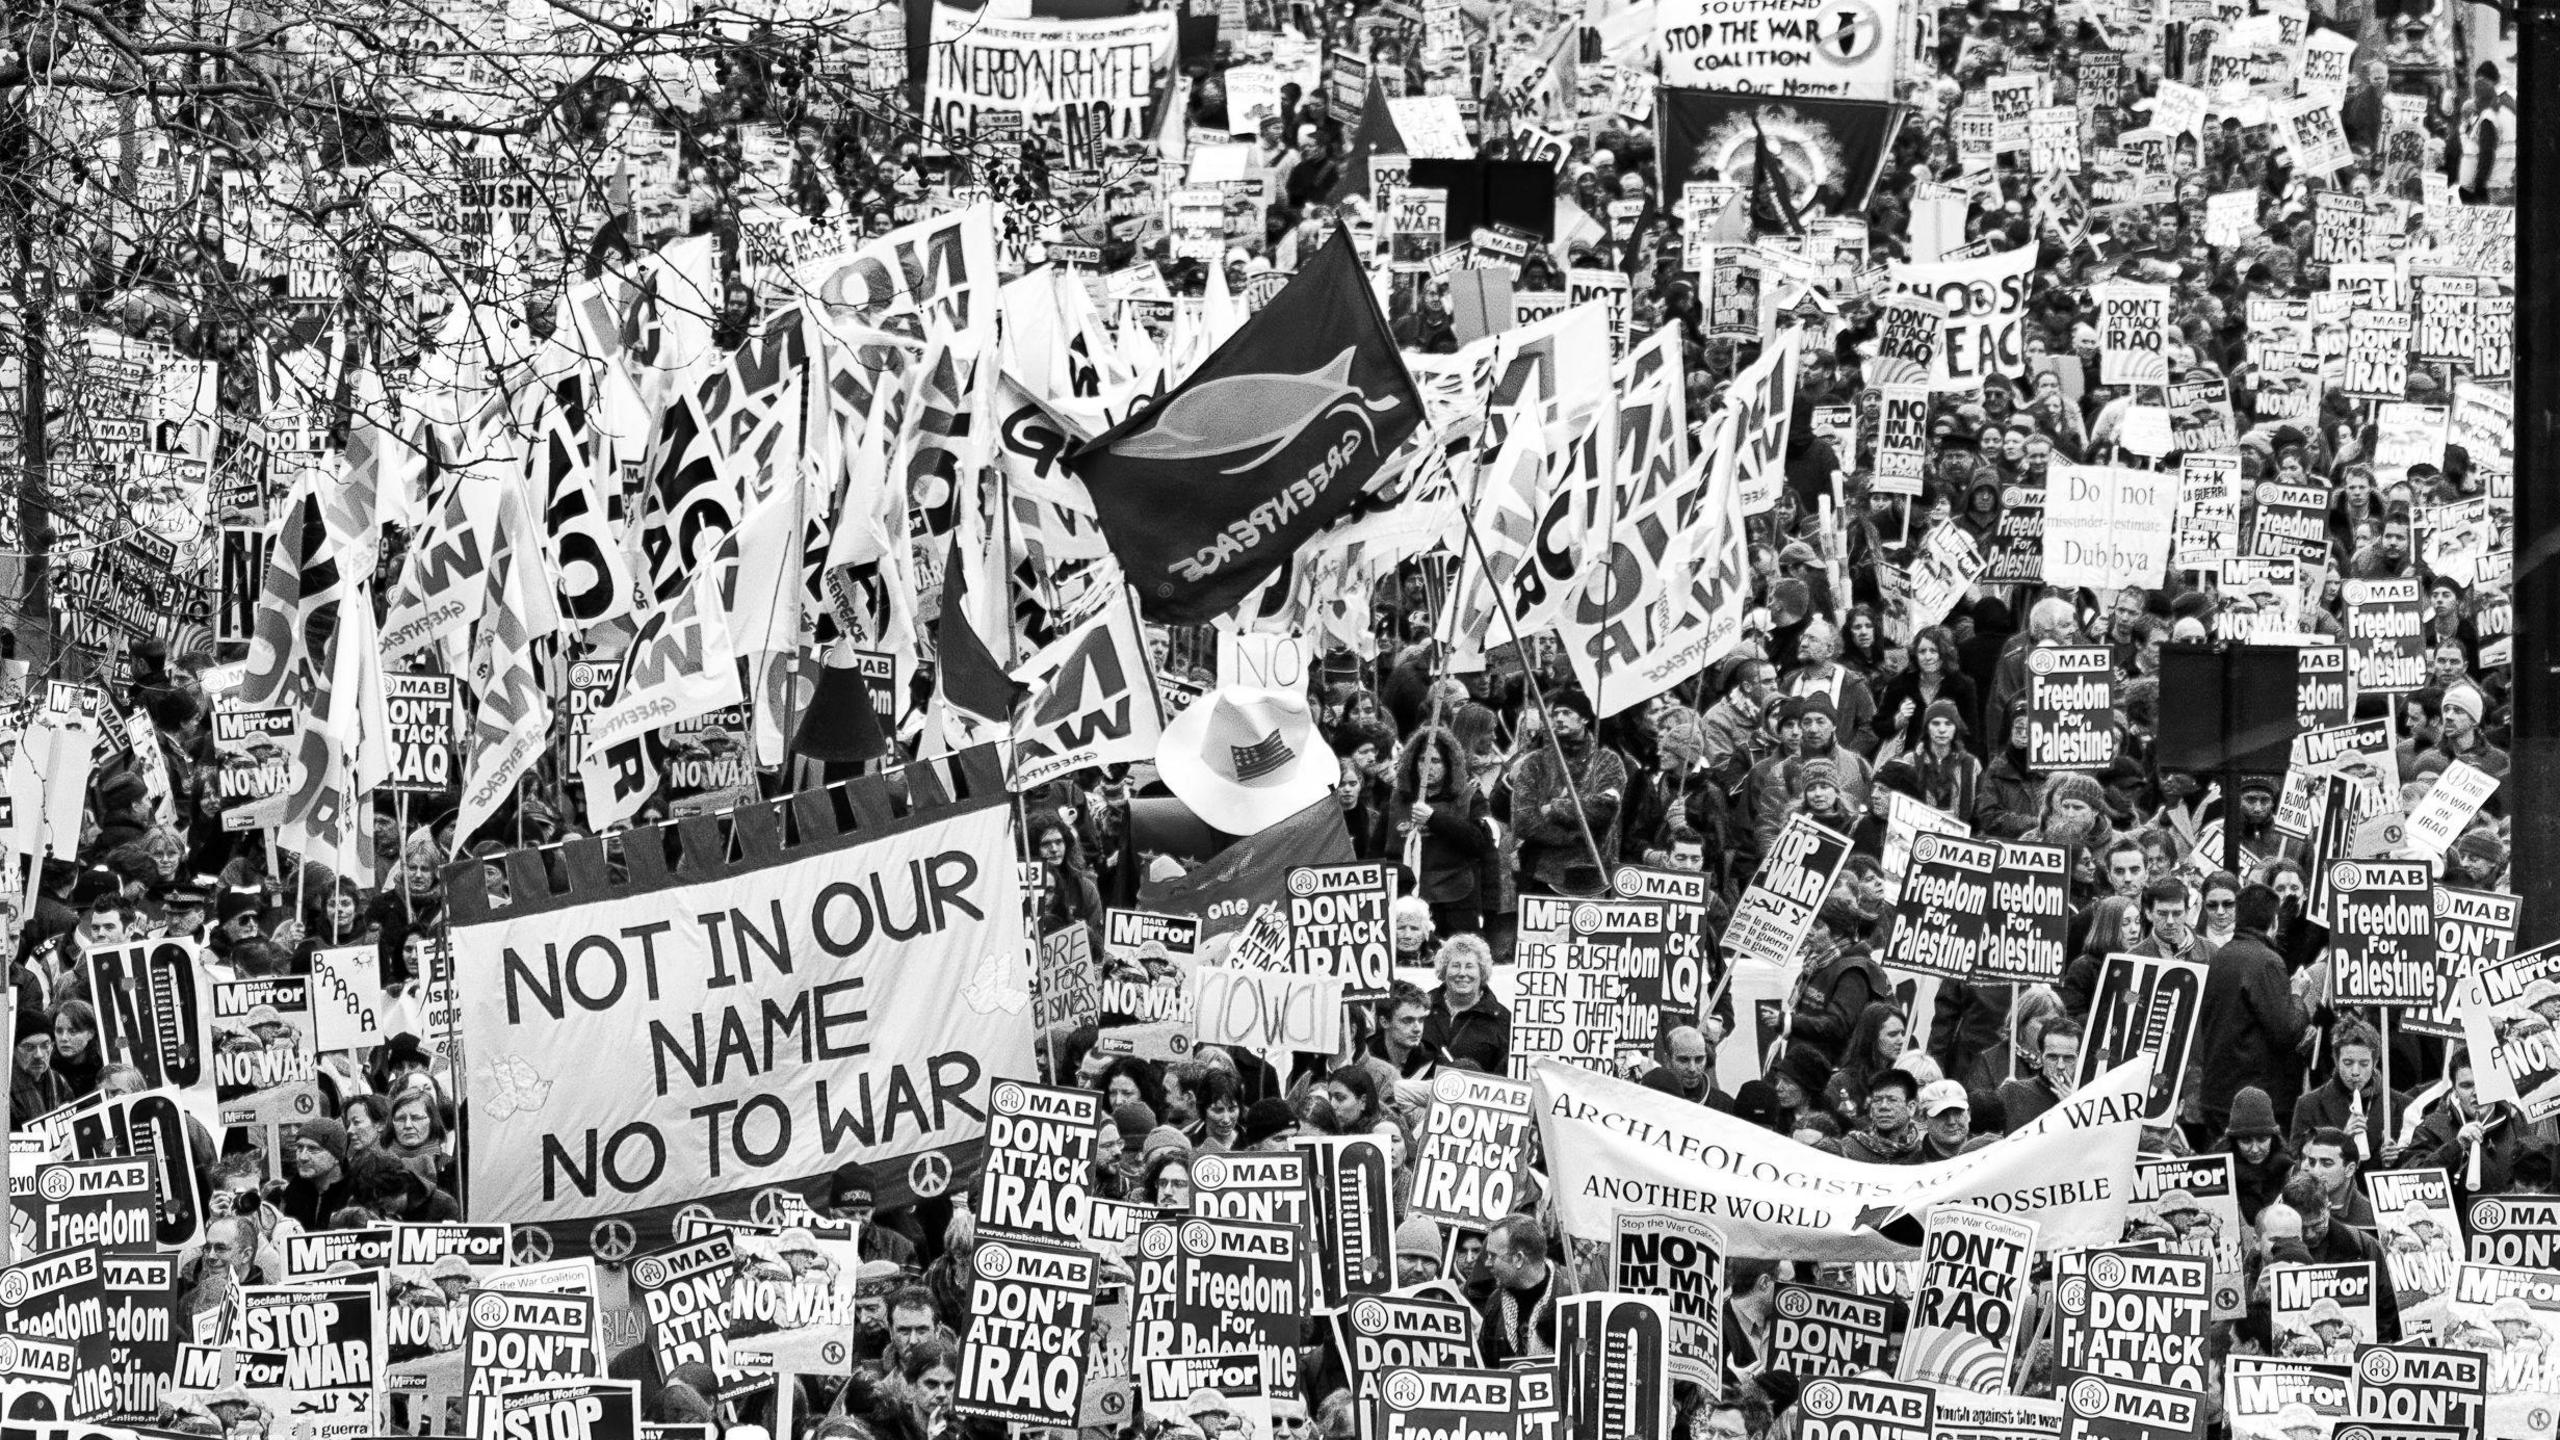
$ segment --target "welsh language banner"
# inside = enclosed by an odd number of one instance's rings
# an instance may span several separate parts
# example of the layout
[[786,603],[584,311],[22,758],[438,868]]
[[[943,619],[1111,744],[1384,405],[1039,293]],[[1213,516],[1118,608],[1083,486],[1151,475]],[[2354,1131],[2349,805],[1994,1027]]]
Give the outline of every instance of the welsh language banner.
[[850,828],[826,802],[799,805],[799,843],[786,848],[772,810],[742,810],[730,827],[708,820],[678,822],[685,857],[670,863],[660,830],[623,836],[624,878],[609,876],[600,847],[580,841],[559,858],[570,884],[555,894],[539,855],[511,855],[511,902],[492,909],[473,865],[454,867],[454,949],[474,1113],[469,1182],[476,1211],[533,1224],[629,1214],[645,1238],[666,1233],[662,1207],[735,1198],[816,1181],[851,1159],[873,1166],[883,1206],[944,1193],[986,1129],[987,1075],[1033,1071],[1032,1028],[1018,877],[1011,856],[1010,812],[986,751],[959,757],[972,799],[946,801],[937,768],[909,767],[906,781],[923,803],[894,820],[886,789],[870,779],[850,783]]
[[1111,146],[1139,144],[1147,138],[1147,113],[1159,72],[1171,65],[1177,17],[1169,11],[1102,20],[999,19],[986,10],[966,11],[936,5],[932,21],[932,55],[927,84],[928,130],[977,137],[997,114],[1022,116],[1024,129],[1063,145],[1071,166],[1090,167]]
[[1701,1217],[1727,1237],[1731,1256],[1840,1260],[1915,1260],[1927,1212],[1935,1205],[1959,1202],[2038,1222],[2044,1245],[2063,1250],[2109,1243],[2121,1235],[2149,1082],[2149,1063],[2139,1056],[2083,1087],[2032,1124],[1990,1146],[1940,1163],[1883,1166],[1829,1155],[1702,1106],[1550,1060],[1535,1067],[1537,1117],[1553,1173],[1556,1214],[1567,1235],[1608,1244],[1623,1211],[1667,1210]]

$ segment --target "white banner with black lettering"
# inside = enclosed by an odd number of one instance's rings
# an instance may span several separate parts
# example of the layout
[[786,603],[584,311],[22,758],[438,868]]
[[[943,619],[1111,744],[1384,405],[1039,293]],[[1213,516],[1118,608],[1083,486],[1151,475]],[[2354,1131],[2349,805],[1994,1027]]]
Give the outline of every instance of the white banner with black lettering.
[[1611,1243],[1623,1211],[1668,1210],[1702,1217],[1728,1238],[1731,1257],[1818,1257],[1832,1261],[1916,1259],[1926,1214],[1938,1204],[1966,1204],[2035,1220],[2046,1247],[2070,1248],[2112,1243],[2121,1237],[2150,1079],[2148,1058],[2138,1058],[2085,1086],[2024,1129],[1978,1151],[1923,1165],[1873,1165],[1813,1150],[1755,1125],[1655,1091],[1553,1061],[1536,1065],[1537,1115],[1551,1169],[1556,1214],[1566,1234]]
[[608,874],[601,853],[566,852],[570,888],[555,893],[538,855],[512,854],[513,896],[501,909],[485,904],[475,867],[455,867],[453,944],[474,1112],[469,1187],[476,1211],[525,1223],[603,1217],[810,1182],[855,1159],[874,1166],[883,1205],[944,1193],[985,1134],[988,1073],[1031,1073],[1032,1006],[1010,808],[985,750],[955,761],[984,788],[967,801],[943,802],[932,766],[905,771],[920,808],[894,821],[884,787],[851,808],[880,822],[824,835],[807,822],[787,848],[777,824],[740,815],[719,849],[670,864],[657,830],[632,831],[628,875]]

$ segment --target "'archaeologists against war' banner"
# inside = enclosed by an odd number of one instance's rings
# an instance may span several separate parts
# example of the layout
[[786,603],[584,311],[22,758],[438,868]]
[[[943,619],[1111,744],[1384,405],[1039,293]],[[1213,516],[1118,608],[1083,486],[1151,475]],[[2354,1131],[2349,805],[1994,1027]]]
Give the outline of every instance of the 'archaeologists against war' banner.
[[1922,1165],[1878,1166],[1818,1152],[1712,1109],[1556,1061],[1535,1064],[1539,1118],[1559,1226],[1567,1235],[1605,1245],[1614,1240],[1616,1215],[1627,1210],[1664,1210],[1696,1216],[1717,1226],[1731,1248],[1728,1257],[1819,1255],[1844,1262],[1916,1260],[1925,1217],[1934,1205],[1957,1204],[2038,1221],[2043,1242],[2059,1249],[2116,1243],[2130,1195],[2150,1067],[2146,1057],[2085,1084],[2032,1123],[1980,1149]]
[[[985,1128],[986,1076],[1034,1071],[1026,938],[1012,838],[1011,813],[991,751],[951,757],[971,799],[951,802],[941,761],[903,772],[920,804],[901,819],[848,822],[896,813],[877,776],[845,783],[855,804],[803,806],[789,846],[770,812],[694,818],[623,838],[624,874],[608,870],[602,846],[575,840],[556,858],[570,877],[558,890],[532,852],[510,855],[512,900],[489,905],[477,859],[446,872],[474,1129],[469,1181],[474,1210],[552,1228],[562,1244],[583,1243],[593,1221],[616,1216],[635,1226],[643,1249],[663,1241],[674,1206],[699,1203],[731,1215],[766,1188],[811,1185],[853,1159],[872,1168],[884,1208],[942,1194],[972,1178]],[[629,1055],[627,1067],[590,1063],[604,1055]]]
[[1061,1089],[1001,1078],[993,1083],[985,1165],[979,1181],[976,1226],[980,1237],[1045,1242],[1059,1239],[1080,1242],[1086,1237],[1085,1219],[1100,1121],[1100,1096],[1093,1091]]
[[1085,1380],[1086,1342],[1094,1311],[1097,1257],[1081,1249],[1019,1241],[998,1240],[981,1243],[973,1250],[968,1329],[962,1343],[960,1378],[952,1401],[955,1412],[1001,1421],[1072,1427],[1077,1423]]

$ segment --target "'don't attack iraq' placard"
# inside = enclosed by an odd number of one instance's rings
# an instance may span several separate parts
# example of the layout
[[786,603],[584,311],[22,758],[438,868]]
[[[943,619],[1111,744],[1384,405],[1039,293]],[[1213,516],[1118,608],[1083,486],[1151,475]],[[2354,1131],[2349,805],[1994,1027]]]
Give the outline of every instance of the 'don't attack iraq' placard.
[[1287,878],[1289,946],[1296,965],[1306,973],[1332,976],[1342,981],[1344,999],[1376,999],[1386,994],[1394,957],[1391,915],[1394,893],[1393,873],[1383,862],[1294,867]]

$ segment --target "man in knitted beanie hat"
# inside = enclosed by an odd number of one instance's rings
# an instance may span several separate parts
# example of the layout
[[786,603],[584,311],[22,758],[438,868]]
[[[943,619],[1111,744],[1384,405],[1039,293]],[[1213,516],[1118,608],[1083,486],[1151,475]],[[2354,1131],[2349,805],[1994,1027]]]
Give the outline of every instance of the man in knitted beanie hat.
[[330,1222],[338,1210],[360,1202],[348,1175],[348,1142],[345,1128],[337,1120],[322,1118],[298,1123],[287,1150],[287,1167],[292,1175],[279,1208],[310,1232],[332,1228]]
[[2295,1162],[2282,1146],[2273,1101],[2264,1089],[2246,1085],[2234,1094],[2224,1136],[2234,1157],[2234,1175],[2244,1215],[2254,1216],[2277,1197]]
[[1272,1097],[1257,1101],[1245,1110],[1239,1125],[1238,1134],[1239,1148],[1249,1150],[1272,1148],[1270,1142],[1277,1140],[1284,1142],[1296,1127],[1296,1117],[1286,1102]]
[[2508,859],[2507,849],[2492,826],[2482,825],[2468,830],[2454,842],[2446,857],[2448,866],[2465,885],[2478,888],[2490,888],[2506,868]]
[[2441,733],[2436,746],[2449,758],[2459,759],[2494,777],[2503,778],[2509,767],[2509,756],[2489,743],[2480,730],[2488,711],[2485,697],[2477,687],[2467,682],[2447,688],[2441,703]]
[[2461,711],[2476,726],[2486,715],[2485,698],[2476,687],[2466,681],[2447,687],[2441,701],[2441,708],[2447,712]]
[[1442,1274],[1443,1244],[1439,1228],[1432,1220],[1417,1216],[1408,1218],[1398,1226],[1395,1235],[1397,1283],[1399,1288],[1406,1288],[1438,1277]]
[[1134,1181],[1143,1164],[1145,1142],[1150,1132],[1156,1128],[1156,1117],[1150,1106],[1134,1101],[1118,1106],[1110,1115],[1110,1130],[1103,1135],[1098,1157],[1125,1182]]

